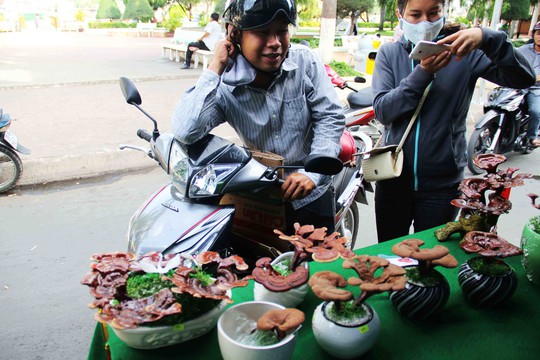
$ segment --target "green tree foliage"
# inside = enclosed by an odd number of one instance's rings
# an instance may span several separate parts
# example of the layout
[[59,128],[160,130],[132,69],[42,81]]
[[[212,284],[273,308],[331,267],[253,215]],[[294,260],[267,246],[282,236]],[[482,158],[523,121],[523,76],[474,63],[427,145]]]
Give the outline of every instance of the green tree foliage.
[[363,21],[368,22],[369,20],[369,12],[373,9],[375,1],[373,0],[338,0],[337,5],[337,16],[340,18],[344,18],[354,14],[355,11],[360,11],[360,17]]
[[170,31],[174,31],[177,27],[178,28],[182,26],[182,20],[186,15],[186,14],[183,8],[177,4],[173,5],[169,9],[167,17],[162,23],[165,28]]
[[154,11],[158,10],[158,9],[162,8],[166,5],[168,0],[148,0],[149,5],[151,6]]
[[319,0],[297,0],[296,3],[298,15],[299,18],[309,20],[309,19],[318,18],[321,16],[321,9],[319,6]]
[[148,0],[128,0],[126,7],[124,12],[123,19],[133,19],[138,20],[142,22],[146,22],[154,18],[154,13],[152,7],[149,5]]
[[121,17],[121,13],[117,5],[115,0],[100,0],[100,2],[96,15],[96,19],[120,19]]
[[503,3],[503,7],[501,15],[501,18],[507,20],[520,20],[529,18],[530,0],[505,0]]

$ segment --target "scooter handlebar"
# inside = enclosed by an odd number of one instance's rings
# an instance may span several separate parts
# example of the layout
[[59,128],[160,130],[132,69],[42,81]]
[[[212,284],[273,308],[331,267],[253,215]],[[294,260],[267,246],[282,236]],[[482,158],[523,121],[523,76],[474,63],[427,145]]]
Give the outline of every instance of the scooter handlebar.
[[152,136],[147,130],[143,129],[138,129],[137,132],[137,136],[144,140],[148,142],[152,139]]

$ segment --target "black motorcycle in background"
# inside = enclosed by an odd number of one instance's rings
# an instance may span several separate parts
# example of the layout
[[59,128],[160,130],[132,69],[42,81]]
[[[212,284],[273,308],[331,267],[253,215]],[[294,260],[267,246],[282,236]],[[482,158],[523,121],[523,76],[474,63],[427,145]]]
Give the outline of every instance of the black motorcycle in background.
[[483,172],[473,164],[473,157],[478,154],[492,153],[497,154],[502,154],[514,151],[524,154],[529,154],[536,148],[531,145],[526,133],[529,121],[529,117],[528,110],[525,98],[527,91],[525,90],[502,87],[497,87],[490,91],[487,104],[484,105],[484,115],[476,122],[474,130],[470,137],[467,150],[468,160],[468,168],[474,174],[479,174]]
[[10,115],[6,113],[4,113],[2,108],[0,108],[0,193],[6,192],[14,186],[22,174],[23,169],[22,162],[16,151],[26,155],[30,154],[30,150],[20,144],[17,137],[9,128],[12,121]]

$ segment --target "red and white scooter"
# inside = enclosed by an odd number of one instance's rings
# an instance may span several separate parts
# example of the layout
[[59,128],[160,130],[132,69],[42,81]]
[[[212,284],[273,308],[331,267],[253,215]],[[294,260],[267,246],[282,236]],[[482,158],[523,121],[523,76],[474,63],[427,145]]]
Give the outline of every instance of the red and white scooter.
[[[353,91],[347,95],[347,100],[344,106],[344,110],[346,121],[346,126],[353,135],[359,131],[369,136],[374,144],[380,137],[384,128],[383,126],[376,118],[372,104],[372,93],[371,86],[357,89],[349,85],[348,82],[338,75],[336,71],[329,66],[325,64],[327,74],[330,78],[333,85],[342,90],[348,89]],[[359,83],[365,83],[365,78],[361,77],[355,77],[354,82]]]

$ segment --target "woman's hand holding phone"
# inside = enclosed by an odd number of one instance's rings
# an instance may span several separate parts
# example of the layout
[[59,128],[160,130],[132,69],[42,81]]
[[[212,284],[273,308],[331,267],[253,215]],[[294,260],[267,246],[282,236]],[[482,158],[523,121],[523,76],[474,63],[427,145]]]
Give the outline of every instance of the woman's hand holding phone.
[[469,53],[479,48],[482,44],[483,38],[483,34],[481,28],[471,28],[469,29],[462,30],[448,36],[438,41],[437,40],[437,44],[449,44],[451,53],[456,55],[456,60],[459,60],[465,56]]

